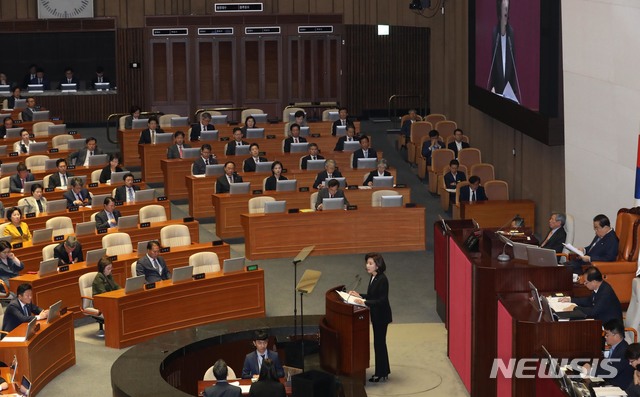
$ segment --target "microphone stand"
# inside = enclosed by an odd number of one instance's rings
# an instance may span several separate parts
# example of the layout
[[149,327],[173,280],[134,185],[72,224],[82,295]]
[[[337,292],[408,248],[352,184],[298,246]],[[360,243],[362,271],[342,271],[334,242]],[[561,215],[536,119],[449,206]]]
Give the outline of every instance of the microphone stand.
[[491,63],[487,84],[487,89],[490,90],[491,78],[491,76],[495,59],[497,52],[498,43],[500,36],[500,31],[498,31],[496,36],[496,40],[494,46],[494,51]]
[[514,72],[516,78],[516,82],[518,90],[518,95],[520,98],[520,102],[522,102],[522,94],[519,82],[516,66],[514,57],[513,52],[513,45],[511,39],[507,33],[507,39],[509,43],[509,48],[513,66]]

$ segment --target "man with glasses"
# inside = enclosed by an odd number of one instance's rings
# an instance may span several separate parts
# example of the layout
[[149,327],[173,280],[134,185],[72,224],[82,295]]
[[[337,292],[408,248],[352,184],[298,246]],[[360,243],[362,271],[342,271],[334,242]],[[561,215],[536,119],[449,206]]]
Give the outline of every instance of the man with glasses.
[[586,364],[582,366],[594,376],[605,378],[607,382],[613,386],[619,387],[624,391],[633,383],[634,369],[630,364],[630,360],[625,357],[627,349],[629,345],[625,340],[624,329],[624,324],[619,320],[612,320],[604,323],[604,336],[606,344],[610,347],[608,356],[603,360],[598,363],[597,367],[592,369],[590,364]]
[[603,280],[603,276],[597,267],[591,266],[585,271],[583,284],[592,292],[589,296],[582,297],[562,298],[559,301],[566,302],[571,301],[578,306],[573,310],[580,310],[589,318],[600,320],[605,323],[611,320],[618,320],[622,321],[622,310],[620,302],[618,298],[610,284]]
[[160,246],[159,242],[154,240],[147,243],[147,254],[138,260],[136,268],[136,276],[144,275],[146,283],[152,283],[168,279],[172,276],[167,267],[165,260],[159,255],[160,251]]
[[579,255],[579,259],[572,260],[569,264],[572,268],[574,274],[582,274],[582,266],[595,261],[609,262],[617,259],[619,240],[612,228],[610,226],[610,222],[607,216],[600,214],[593,218],[593,226],[595,233],[595,237],[589,245],[578,250],[584,254]]

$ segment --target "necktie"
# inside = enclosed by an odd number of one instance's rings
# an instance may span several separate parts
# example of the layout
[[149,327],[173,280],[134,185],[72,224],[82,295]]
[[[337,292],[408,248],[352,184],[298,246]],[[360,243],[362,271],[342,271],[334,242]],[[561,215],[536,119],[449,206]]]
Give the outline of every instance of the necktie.
[[209,165],[209,163],[208,159],[205,159],[204,161],[205,165]]
[[25,181],[24,179],[21,179],[21,187],[24,187]]
[[[106,212],[107,216],[109,221],[114,220],[114,217],[112,213],[110,212]],[[109,222],[109,226],[107,227],[113,227],[111,223],[112,222]]]
[[231,175],[230,177],[228,174],[227,178],[230,184],[233,183],[233,179]]
[[39,212],[43,212],[43,207],[41,201],[42,200],[36,200],[38,206]]
[[328,174],[327,178],[329,179],[332,178],[332,174]]
[[333,194],[330,193],[329,196],[329,198],[333,198]]
[[66,186],[67,184],[67,178],[66,174],[63,174],[62,177],[62,186]]
[[81,201],[83,200],[81,195],[80,193],[76,193],[76,198]]
[[22,153],[27,153],[27,148],[25,144],[23,142],[21,145],[21,149]]
[[93,156],[93,151],[90,151],[89,154],[89,156]]
[[72,252],[70,252],[68,253],[69,257],[69,263],[73,263]]
[[183,157],[182,145],[178,145],[179,155],[180,158],[184,158]]
[[311,160],[316,160],[315,156],[311,156]]
[[103,81],[103,77],[99,77],[98,80],[99,83],[102,83]]
[[475,191],[472,191],[471,194],[471,199],[472,203],[474,201],[476,201]]
[[546,238],[540,246],[541,247],[545,246],[546,244],[553,234],[553,230],[550,230]]
[[127,189],[128,194],[128,198],[127,201],[130,202],[134,201],[134,197],[133,188],[129,187]]
[[23,308],[25,315],[28,316],[30,315],[29,310],[27,305],[26,304]]
[[38,84],[42,84],[42,79],[38,79]]
[[73,82],[72,81],[71,79],[68,79],[68,82],[69,84]]
[[260,363],[258,364],[260,364],[259,366],[260,368],[258,369],[261,369],[261,366],[264,361],[265,357],[265,354],[260,355],[261,357]]
[[363,156],[364,158],[368,158],[368,151],[366,150],[364,151],[363,152]]
[[254,158],[255,163],[259,163],[260,162],[259,158]]
[[294,138],[294,143],[299,143],[298,140],[298,138]]
[[156,142],[156,131],[154,130],[155,131],[151,131],[152,140],[152,144],[155,144]]
[[161,268],[157,260],[158,259],[154,259],[154,266],[156,270],[160,275],[161,273]]
[[340,121],[342,122],[342,126],[345,126],[346,122],[345,120]]

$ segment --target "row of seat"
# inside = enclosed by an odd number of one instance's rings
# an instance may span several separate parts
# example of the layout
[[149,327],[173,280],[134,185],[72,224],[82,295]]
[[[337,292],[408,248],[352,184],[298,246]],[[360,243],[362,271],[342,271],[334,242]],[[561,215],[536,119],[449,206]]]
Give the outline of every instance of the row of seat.
[[[276,201],[275,197],[265,196],[251,198],[248,202],[248,209],[249,213],[264,213],[264,206],[266,202]],[[395,190],[384,190],[378,190],[372,193],[371,206],[374,207],[381,207],[381,201],[383,196],[397,196],[401,194],[396,191]],[[315,205],[317,201],[318,192],[315,192],[310,195],[309,200],[309,204],[311,209],[315,212]]]

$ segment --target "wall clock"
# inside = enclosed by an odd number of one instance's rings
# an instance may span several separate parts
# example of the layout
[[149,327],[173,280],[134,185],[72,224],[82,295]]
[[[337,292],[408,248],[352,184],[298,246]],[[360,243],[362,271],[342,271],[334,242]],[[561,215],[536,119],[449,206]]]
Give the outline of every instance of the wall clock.
[[94,18],[93,0],[38,0],[38,19],[55,19],[78,18]]

